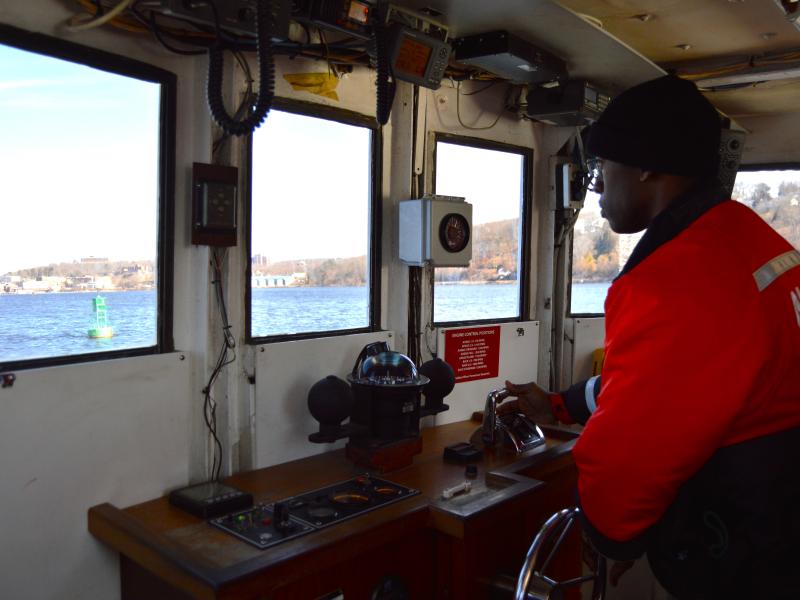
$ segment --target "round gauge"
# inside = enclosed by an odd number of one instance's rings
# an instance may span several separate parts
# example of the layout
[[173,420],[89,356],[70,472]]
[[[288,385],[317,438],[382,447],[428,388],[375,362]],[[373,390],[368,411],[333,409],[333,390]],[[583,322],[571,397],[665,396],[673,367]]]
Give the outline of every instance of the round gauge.
[[439,235],[440,241],[445,250],[452,253],[462,252],[469,242],[470,236],[470,226],[468,220],[463,215],[455,213],[449,213],[442,218],[439,228]]
[[358,492],[342,491],[337,491],[332,494],[330,498],[331,501],[337,504],[345,504],[349,505],[354,504],[364,504],[368,503],[370,499],[367,495]]

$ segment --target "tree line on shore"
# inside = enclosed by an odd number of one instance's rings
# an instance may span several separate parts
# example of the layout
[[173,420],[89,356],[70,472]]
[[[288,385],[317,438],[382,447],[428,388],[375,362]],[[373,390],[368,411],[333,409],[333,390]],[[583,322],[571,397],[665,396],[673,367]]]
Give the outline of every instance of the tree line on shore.
[[80,287],[85,280],[109,277],[113,288],[118,289],[137,289],[146,288],[153,285],[155,281],[154,261],[148,260],[141,261],[112,261],[51,263],[47,265],[28,268],[8,273],[7,276],[13,276],[25,281],[41,281],[46,278],[64,280],[63,288]]
[[[500,282],[517,279],[518,259],[519,219],[509,219],[473,226],[472,260],[466,268],[437,268],[435,275],[436,281],[442,283]],[[785,181],[778,186],[776,197],[771,195],[770,187],[764,183],[750,185],[739,183],[734,188],[733,197],[750,207],[796,247],[800,248],[800,182]],[[607,221],[598,219],[585,225],[574,237],[572,257],[574,279],[580,281],[604,281],[613,278],[619,271],[619,236],[611,230]],[[105,261],[107,262],[60,263],[20,270],[11,274],[26,279],[40,279],[44,277],[62,277],[69,278],[111,276],[114,286],[120,289],[133,289],[153,282],[154,270],[152,261]],[[308,286],[362,286],[367,284],[367,263],[366,256],[343,258],[323,258],[281,261],[260,269],[272,274],[306,273]]]

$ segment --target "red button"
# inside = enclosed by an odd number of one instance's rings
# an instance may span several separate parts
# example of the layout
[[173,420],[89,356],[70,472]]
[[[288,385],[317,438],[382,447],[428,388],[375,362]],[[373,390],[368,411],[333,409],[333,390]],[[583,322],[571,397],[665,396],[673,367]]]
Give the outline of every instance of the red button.
[[269,525],[272,523],[272,519],[268,517],[263,519],[262,519],[261,523],[264,525]]

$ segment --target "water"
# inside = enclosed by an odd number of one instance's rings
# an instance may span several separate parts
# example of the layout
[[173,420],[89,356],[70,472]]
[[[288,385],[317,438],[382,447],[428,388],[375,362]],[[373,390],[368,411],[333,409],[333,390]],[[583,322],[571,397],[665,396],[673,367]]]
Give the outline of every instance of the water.
[[511,318],[518,317],[520,313],[519,304],[519,285],[513,284],[436,284],[434,290],[434,322],[477,320],[492,318]]
[[[0,294],[0,362],[153,346],[156,342],[156,291],[129,291],[125,292],[104,292],[110,325],[115,329],[111,339],[90,339],[86,333],[93,324],[92,301],[94,293],[56,293],[25,295]],[[298,287],[253,289],[251,308],[253,322],[252,333],[254,337],[307,332],[365,328],[368,324],[368,290],[364,287]],[[516,285],[481,284],[477,285],[437,285],[435,291],[435,318],[437,322],[512,317],[518,314]],[[573,286],[572,313],[601,313],[609,283],[581,283]]]
[[286,288],[252,288],[251,301],[252,337],[258,337],[286,334],[362,328],[369,326],[369,293],[367,287],[288,287]]
[[114,337],[107,339],[92,339],[88,337],[88,330],[94,323],[92,300],[97,293],[91,292],[28,294],[0,294],[0,361],[27,359],[78,354],[152,346],[156,344],[156,291],[127,291],[123,292],[103,292],[108,310],[108,320],[114,331]]
[[573,314],[603,314],[606,295],[611,284],[610,280],[605,282],[581,283],[575,283],[572,285],[571,300],[571,308],[570,312]]

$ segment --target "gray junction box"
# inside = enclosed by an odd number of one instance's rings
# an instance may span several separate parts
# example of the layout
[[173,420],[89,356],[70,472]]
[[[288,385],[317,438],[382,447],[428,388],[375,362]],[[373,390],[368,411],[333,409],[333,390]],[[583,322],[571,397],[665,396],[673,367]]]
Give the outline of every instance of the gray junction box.
[[468,266],[471,259],[472,249],[472,205],[459,197],[432,195],[417,199],[401,201],[399,205],[399,259],[411,266],[422,266],[428,264],[441,267],[459,267]]

